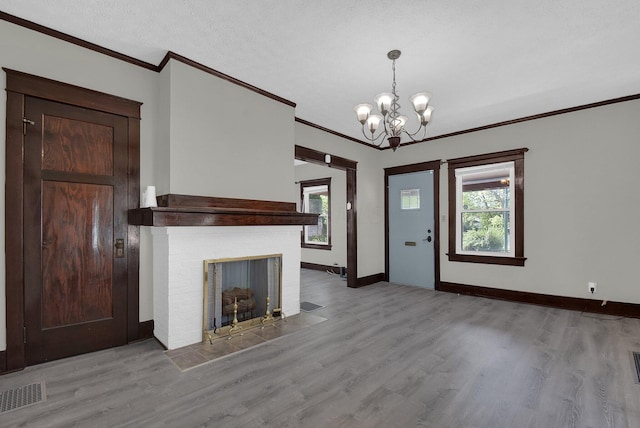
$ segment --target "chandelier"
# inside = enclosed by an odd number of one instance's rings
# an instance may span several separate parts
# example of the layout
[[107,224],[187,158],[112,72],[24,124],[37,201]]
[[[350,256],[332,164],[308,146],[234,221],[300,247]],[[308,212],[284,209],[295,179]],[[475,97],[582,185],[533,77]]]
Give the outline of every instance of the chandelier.
[[[408,117],[400,114],[399,98],[396,91],[395,63],[401,54],[401,50],[392,50],[386,55],[392,62],[393,78],[392,93],[379,93],[374,98],[379,114],[372,114],[372,104],[359,104],[353,108],[361,125],[364,137],[378,148],[382,145],[385,136],[394,152],[400,144],[402,133],[406,134],[413,142],[418,142],[414,137],[422,131],[422,138],[426,137],[427,126],[431,119],[431,115],[434,109],[429,103],[432,94],[424,92],[418,93],[409,98],[420,123],[419,127],[413,134],[404,129]],[[380,128],[380,132],[376,136],[376,131]]]

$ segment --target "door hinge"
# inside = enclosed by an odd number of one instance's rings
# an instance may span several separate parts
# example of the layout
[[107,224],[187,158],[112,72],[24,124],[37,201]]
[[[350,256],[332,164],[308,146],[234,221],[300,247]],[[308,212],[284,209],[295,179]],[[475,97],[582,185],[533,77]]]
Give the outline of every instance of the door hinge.
[[23,343],[26,344],[27,342],[27,327],[25,326],[23,326]]
[[23,126],[23,135],[26,135],[27,131],[27,125],[30,125],[35,126],[35,122],[24,117],[22,118]]

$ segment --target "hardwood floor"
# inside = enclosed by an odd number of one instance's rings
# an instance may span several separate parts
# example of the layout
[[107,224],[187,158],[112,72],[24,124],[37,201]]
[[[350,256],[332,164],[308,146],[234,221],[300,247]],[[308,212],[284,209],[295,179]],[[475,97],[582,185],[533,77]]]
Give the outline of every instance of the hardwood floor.
[[162,427],[443,427],[640,427],[640,385],[635,383],[630,351],[640,351],[640,319],[601,319],[571,311],[444,293],[385,283],[352,290],[339,277],[316,271],[302,270],[302,300],[326,306],[312,313],[328,320],[238,354],[181,373],[163,353],[162,348],[153,340],[40,365],[0,377],[0,391],[42,380],[46,381],[47,402],[0,415],[0,426],[57,427]]

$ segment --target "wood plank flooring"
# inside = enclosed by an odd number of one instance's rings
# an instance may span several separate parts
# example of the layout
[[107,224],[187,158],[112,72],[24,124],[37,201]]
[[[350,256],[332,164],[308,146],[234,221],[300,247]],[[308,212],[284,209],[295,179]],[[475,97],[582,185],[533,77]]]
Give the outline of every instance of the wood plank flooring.
[[640,319],[612,319],[550,308],[437,292],[381,282],[361,289],[349,289],[339,277],[303,269],[301,299],[326,306],[313,313],[328,320],[226,358],[181,373],[153,340],[31,367],[17,373],[0,376],[0,391],[42,380],[46,382],[47,402],[0,415],[0,426],[5,427],[323,427],[518,427],[640,427],[640,385],[635,383],[630,351],[640,351]]

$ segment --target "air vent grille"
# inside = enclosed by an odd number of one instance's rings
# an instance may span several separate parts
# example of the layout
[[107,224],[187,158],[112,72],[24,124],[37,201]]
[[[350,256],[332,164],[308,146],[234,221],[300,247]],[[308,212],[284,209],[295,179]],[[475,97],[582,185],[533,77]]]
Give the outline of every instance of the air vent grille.
[[40,382],[19,387],[1,392],[0,393],[0,414],[45,401],[46,397],[45,386],[44,382]]

